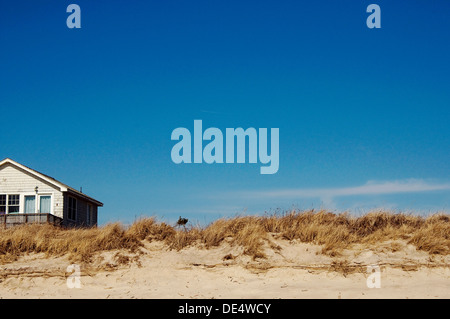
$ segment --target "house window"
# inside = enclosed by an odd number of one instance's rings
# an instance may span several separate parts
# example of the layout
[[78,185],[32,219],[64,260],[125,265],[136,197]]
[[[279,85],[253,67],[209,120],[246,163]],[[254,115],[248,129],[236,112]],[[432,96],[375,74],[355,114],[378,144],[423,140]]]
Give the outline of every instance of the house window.
[[87,207],[87,225],[90,226],[92,222],[92,212],[93,210],[92,205],[88,204]]
[[19,212],[20,196],[18,195],[8,195],[8,199],[7,212],[10,213],[17,213]]
[[51,196],[40,196],[40,205],[39,209],[40,213],[45,214],[50,214],[51,212]]
[[0,195],[0,214],[5,214],[6,212],[6,205],[7,207],[6,203],[7,203],[6,195]]
[[35,196],[25,196],[24,199],[24,213],[29,214],[34,214],[35,212]]
[[77,201],[75,198],[71,197],[69,197],[68,200],[68,219],[75,221],[76,220],[77,206]]
[[0,214],[11,213],[18,213],[19,211],[20,199],[20,195],[9,195],[3,194],[1,195],[0,196]]
[[18,195],[8,195],[8,213],[18,213],[19,211],[20,196]]

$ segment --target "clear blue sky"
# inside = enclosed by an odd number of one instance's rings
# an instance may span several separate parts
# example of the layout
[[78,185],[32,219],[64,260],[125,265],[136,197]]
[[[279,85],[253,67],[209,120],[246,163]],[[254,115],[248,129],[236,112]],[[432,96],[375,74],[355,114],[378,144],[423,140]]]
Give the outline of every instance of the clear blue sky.
[[[238,213],[261,213],[278,209],[325,207],[335,211],[350,210],[357,213],[376,207],[423,212],[450,211],[450,1],[322,1],[177,1],[18,1],[2,1],[0,8],[0,108],[1,130],[0,159],[8,157],[51,176],[104,202],[99,219],[101,224],[111,221],[131,222],[138,216],[152,216],[171,221],[182,216],[201,223]],[[259,175],[260,164],[173,164],[170,155],[174,143],[170,138],[172,130],[178,127],[193,129],[194,119],[202,119],[204,127],[280,128],[280,170],[274,175]],[[81,6],[81,29],[68,29],[66,8],[71,2]],[[381,6],[381,29],[368,29],[366,8],[371,2]]]

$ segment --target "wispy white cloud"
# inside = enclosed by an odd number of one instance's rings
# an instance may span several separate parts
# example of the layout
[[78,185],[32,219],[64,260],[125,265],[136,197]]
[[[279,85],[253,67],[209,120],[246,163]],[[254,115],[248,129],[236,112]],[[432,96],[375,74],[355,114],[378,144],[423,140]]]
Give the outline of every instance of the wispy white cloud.
[[320,198],[328,201],[337,197],[347,196],[368,195],[398,194],[401,193],[414,193],[435,191],[444,190],[450,190],[450,183],[437,183],[419,179],[407,179],[409,180],[389,181],[369,181],[363,185],[351,187],[331,188],[312,188],[284,189],[261,191],[246,192],[245,195],[249,197],[260,198]]

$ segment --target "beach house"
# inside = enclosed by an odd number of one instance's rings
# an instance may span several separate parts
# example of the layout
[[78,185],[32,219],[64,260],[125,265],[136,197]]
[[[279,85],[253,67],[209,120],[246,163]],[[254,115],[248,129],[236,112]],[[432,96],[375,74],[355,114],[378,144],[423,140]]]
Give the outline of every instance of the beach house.
[[53,178],[16,162],[8,158],[0,161],[0,226],[8,227],[19,224],[28,223],[50,223],[70,227],[89,227],[97,225],[98,213],[98,208],[104,205],[100,202],[79,191],[64,184]]

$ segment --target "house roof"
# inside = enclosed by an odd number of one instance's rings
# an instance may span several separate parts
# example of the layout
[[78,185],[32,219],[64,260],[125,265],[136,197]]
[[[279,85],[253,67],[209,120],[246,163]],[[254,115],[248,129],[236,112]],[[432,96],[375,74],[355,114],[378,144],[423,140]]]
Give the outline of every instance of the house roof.
[[10,164],[19,168],[45,181],[59,188],[61,192],[67,192],[82,198],[93,203],[98,206],[103,206],[103,203],[100,202],[91,197],[90,197],[83,193],[49,176],[39,172],[26,166],[19,163],[9,158],[6,158],[0,162],[0,167],[6,164]]

